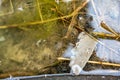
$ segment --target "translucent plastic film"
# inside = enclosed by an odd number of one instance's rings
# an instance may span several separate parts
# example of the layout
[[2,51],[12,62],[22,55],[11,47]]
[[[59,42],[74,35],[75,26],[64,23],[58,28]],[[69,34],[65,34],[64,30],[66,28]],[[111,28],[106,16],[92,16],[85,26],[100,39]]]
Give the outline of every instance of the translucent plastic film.
[[[120,33],[120,1],[118,0],[90,0],[89,6],[88,9],[88,14],[92,15],[93,19],[93,21],[91,23],[92,27],[93,27],[95,32],[102,32],[106,34],[107,33],[111,35],[118,36],[119,39],[119,34],[117,33]],[[115,40],[101,39],[100,40],[100,44],[99,42],[96,49],[96,53],[98,57],[105,61],[108,61],[120,63],[120,42]]]

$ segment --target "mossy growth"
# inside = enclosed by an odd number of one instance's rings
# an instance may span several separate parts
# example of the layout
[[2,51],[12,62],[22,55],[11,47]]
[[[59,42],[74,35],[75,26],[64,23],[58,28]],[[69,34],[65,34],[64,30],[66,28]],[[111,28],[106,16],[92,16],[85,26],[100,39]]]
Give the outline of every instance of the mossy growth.
[[[1,16],[0,20],[0,22],[1,20],[0,25],[9,25],[16,24],[20,25],[18,24],[23,24],[29,22],[33,22],[42,20],[40,18],[42,15],[44,21],[45,20],[52,19],[60,16],[57,16],[60,14],[55,11],[51,9],[56,9],[61,12],[64,14],[62,15],[67,15],[71,13],[72,11],[72,9],[70,5],[65,3],[62,3],[58,4],[53,0],[32,0],[26,1],[16,0],[18,1],[13,0],[12,3],[12,7],[13,5],[14,12],[8,15]],[[2,6],[6,9],[9,7],[7,6]],[[6,3],[7,5],[7,2]]]

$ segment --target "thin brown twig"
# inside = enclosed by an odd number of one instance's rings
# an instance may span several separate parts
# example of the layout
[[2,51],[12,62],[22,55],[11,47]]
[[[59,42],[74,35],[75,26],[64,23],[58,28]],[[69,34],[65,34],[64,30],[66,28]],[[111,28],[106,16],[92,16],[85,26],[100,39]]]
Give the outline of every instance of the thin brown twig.
[[[120,64],[112,63],[106,62],[94,61],[88,61],[88,63],[95,64],[105,65],[109,66],[113,66],[120,67]],[[59,57],[58,60],[62,60],[69,61],[71,60],[68,58]]]
[[[92,32],[92,35],[99,38],[112,39],[116,40],[116,39],[119,40],[120,40],[118,37],[119,36],[117,36],[113,34],[100,32]],[[120,37],[120,34],[118,34],[119,35]],[[117,38],[118,38],[119,39],[117,39]]]
[[40,21],[31,22],[18,24],[6,25],[0,26],[0,29],[3,29],[13,27],[22,26],[29,25],[33,25],[40,24],[53,21],[60,19],[68,18],[72,16],[71,14],[69,15],[64,16],[51,19]]
[[85,2],[76,9],[73,11],[72,16],[71,22],[68,28],[68,30],[65,37],[63,38],[68,38],[72,30],[74,25],[76,24],[76,19],[75,21],[76,16],[82,8],[86,6],[86,5],[89,1],[90,0],[86,0]]
[[75,10],[73,11],[72,15],[74,15],[78,14],[78,13],[82,8],[86,6],[86,5],[89,1],[90,0],[86,0],[84,3]]
[[76,21],[75,20],[75,16],[73,16],[70,24],[68,28],[68,30],[65,37],[63,38],[68,38],[70,34],[72,31],[74,24],[75,26]]
[[118,34],[115,30],[110,27],[104,22],[103,21],[100,23],[101,27],[110,32],[116,35],[117,37],[118,35]]

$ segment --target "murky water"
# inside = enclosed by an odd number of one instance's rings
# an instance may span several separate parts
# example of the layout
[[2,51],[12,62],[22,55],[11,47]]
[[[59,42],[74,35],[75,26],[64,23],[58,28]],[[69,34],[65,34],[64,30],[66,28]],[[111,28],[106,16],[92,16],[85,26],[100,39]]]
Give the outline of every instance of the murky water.
[[[62,7],[60,6],[53,1],[45,0],[47,1],[41,0],[28,0],[30,1],[19,0],[15,1],[11,0],[0,0],[0,8],[3,8],[4,8],[5,12],[1,9],[0,14],[0,60],[0,74],[8,74],[6,73],[15,74],[21,72],[23,73],[17,75],[20,75],[24,73],[30,75],[32,72],[32,74],[43,73],[41,72],[48,73],[43,68],[54,65],[58,63],[57,58],[61,56],[69,42],[75,41],[75,40],[72,36],[68,41],[64,41],[63,37],[64,37],[67,31],[67,27],[65,27],[69,24],[66,24],[66,26],[60,21],[55,20],[50,22],[49,21],[43,24],[38,24],[46,20],[55,18],[60,17],[57,15],[59,14],[54,11],[55,7],[56,6],[60,8]],[[54,72],[58,72],[57,69],[53,70],[53,72],[51,68],[51,72],[56,73]],[[66,4],[62,3],[61,4],[61,5],[65,5],[65,9],[67,9],[67,8]],[[12,8],[12,11],[11,12],[7,10],[11,10]],[[66,11],[62,11],[65,12],[66,14]],[[6,5],[9,4],[11,5]],[[41,9],[41,13],[40,11]]]

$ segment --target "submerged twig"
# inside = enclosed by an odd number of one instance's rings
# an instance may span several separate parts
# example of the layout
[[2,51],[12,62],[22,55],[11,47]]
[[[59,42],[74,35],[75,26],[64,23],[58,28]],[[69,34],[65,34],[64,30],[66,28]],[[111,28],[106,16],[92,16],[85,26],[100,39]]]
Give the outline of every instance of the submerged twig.
[[71,22],[68,28],[68,30],[66,34],[65,38],[69,38],[68,37],[70,34],[74,25],[76,24],[75,17],[76,19],[76,16],[82,8],[86,6],[86,5],[89,1],[90,0],[86,0],[85,2],[76,9],[73,11],[72,16]]
[[98,38],[109,39],[118,40],[119,41],[120,40],[119,35],[120,37],[120,34],[117,35],[119,36],[117,36],[113,34],[106,33],[100,32],[92,32],[92,35]]
[[[109,66],[113,66],[120,67],[120,64],[118,64],[106,62],[94,61],[90,61],[89,59],[88,63],[95,64],[105,65]],[[59,57],[58,60],[63,60],[70,61],[70,59],[68,58]]]
[[70,24],[68,28],[68,30],[65,37],[63,38],[68,38],[68,37],[72,31],[74,24],[75,26],[76,21],[75,20],[75,16],[73,16]]
[[31,22],[18,24],[6,25],[0,26],[0,29],[2,29],[14,27],[22,26],[29,25],[33,25],[40,24],[53,21],[60,19],[68,18],[72,16],[71,14],[69,15],[64,16],[51,19],[40,21]]
[[110,27],[105,23],[103,21],[100,23],[101,27],[110,32],[116,35],[117,37],[118,35],[118,33]]
[[39,3],[39,0],[37,0],[37,5],[39,14],[41,21],[43,21],[42,12],[41,11],[41,7]]

